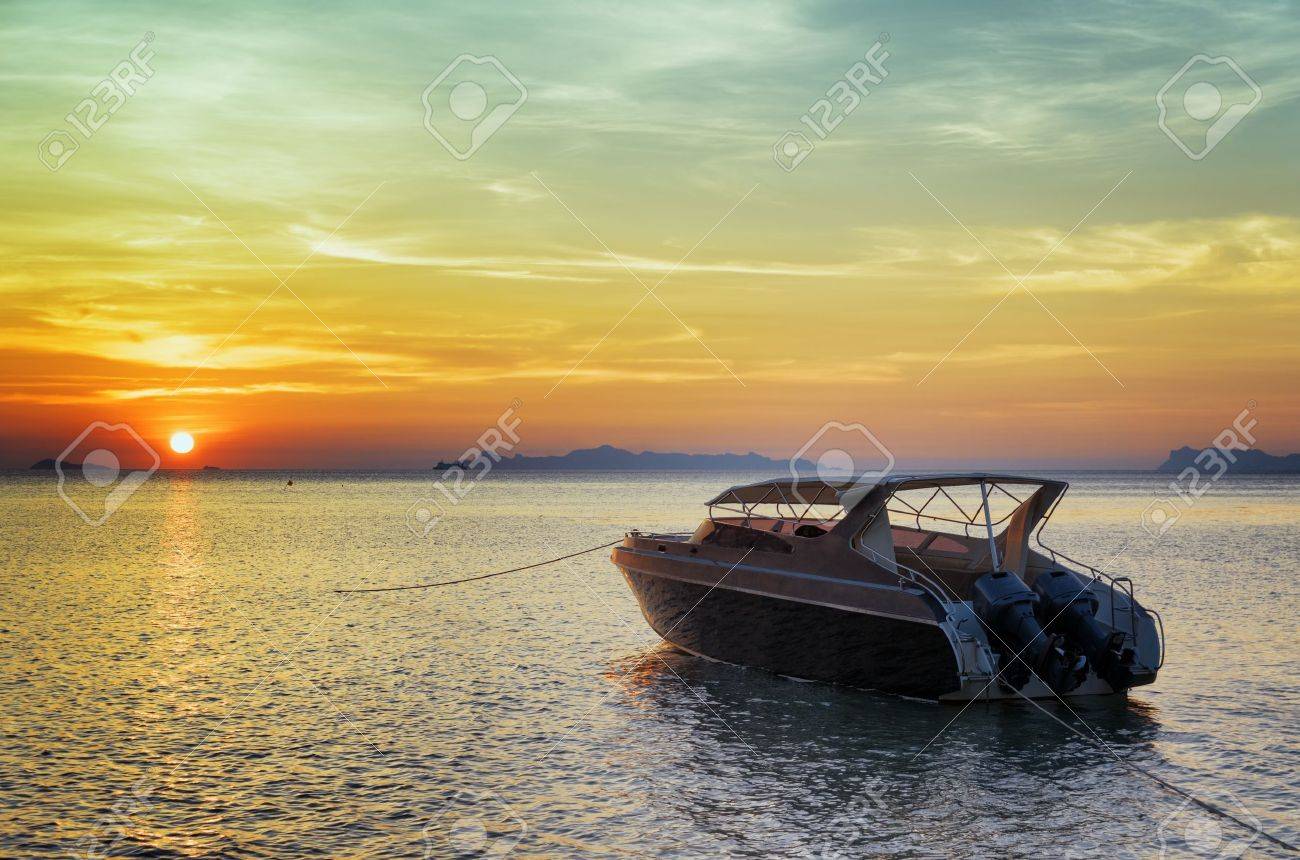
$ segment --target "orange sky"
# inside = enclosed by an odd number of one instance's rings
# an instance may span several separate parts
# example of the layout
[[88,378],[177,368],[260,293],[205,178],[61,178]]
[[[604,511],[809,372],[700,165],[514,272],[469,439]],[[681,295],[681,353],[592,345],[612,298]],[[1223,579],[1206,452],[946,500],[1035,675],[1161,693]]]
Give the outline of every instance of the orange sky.
[[[997,15],[953,6],[939,29],[932,10],[802,14],[783,5],[651,10],[433,14],[340,12],[326,20],[258,10],[239,15],[130,4],[50,23],[36,7],[15,6],[0,24],[19,48],[3,59],[9,120],[3,143],[0,465],[18,467],[60,452],[90,421],[127,422],[164,454],[164,466],[413,468],[460,453],[517,397],[523,453],[553,453],[607,442],[636,450],[753,451],[788,457],[829,421],[862,422],[906,465],[1155,466],[1172,446],[1206,444],[1252,402],[1260,447],[1276,453],[1300,449],[1296,380],[1300,219],[1293,154],[1300,83],[1292,63],[1297,23],[1283,13],[1147,9],[1122,24],[1098,13]],[[526,101],[468,159],[459,160],[426,129],[421,93],[461,54],[494,55],[527,90]],[[1202,160],[1190,159],[1157,124],[1156,92],[1197,53],[1231,56],[1263,96]],[[835,87],[884,32],[887,76],[789,173],[773,158],[773,145]],[[150,76],[87,138],[64,118],[149,34]],[[71,134],[77,151],[51,171],[47,133]],[[196,450],[184,458],[163,449],[175,429],[195,433]],[[1225,105],[1244,97],[1220,80]]]

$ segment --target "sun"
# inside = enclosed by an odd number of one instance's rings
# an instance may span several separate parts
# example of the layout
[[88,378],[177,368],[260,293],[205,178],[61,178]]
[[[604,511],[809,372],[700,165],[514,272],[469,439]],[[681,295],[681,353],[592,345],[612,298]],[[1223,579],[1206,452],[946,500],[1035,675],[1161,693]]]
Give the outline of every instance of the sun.
[[178,431],[171,436],[169,444],[172,450],[177,453],[182,454],[190,452],[194,446],[194,438],[190,433],[183,431]]

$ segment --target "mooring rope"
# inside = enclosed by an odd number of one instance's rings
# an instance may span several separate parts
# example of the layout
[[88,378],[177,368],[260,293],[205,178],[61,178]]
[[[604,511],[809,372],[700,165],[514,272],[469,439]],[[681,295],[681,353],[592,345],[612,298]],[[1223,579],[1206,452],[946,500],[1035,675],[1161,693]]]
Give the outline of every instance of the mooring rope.
[[1249,831],[1254,832],[1277,845],[1292,852],[1299,850],[1295,846],[1270,833],[1259,826],[1247,822],[1218,806],[1210,803],[1175,785],[1147,769],[1122,757],[1102,741],[1089,737],[1057,716],[1048,711],[1020,690],[1015,690],[1019,695],[1036,708],[1084,740],[1101,747],[1120,763],[1133,771],[1150,779],[1166,789],[1185,798],[1195,804],[1212,813],[1232,821]]
[[332,592],[342,594],[387,592],[441,587],[482,580],[544,566],[578,556],[614,546],[623,542],[621,537],[619,540],[586,549],[549,560],[524,566],[466,578],[428,583],[401,586],[347,589],[334,589]]
[[[1201,799],[1150,771],[1120,756],[1104,742],[1089,737],[1047,710],[1021,691],[1015,690],[1019,695],[1036,708],[1085,741],[1100,746],[1122,765],[1210,812],[1225,818],[1289,851],[1297,852],[1297,847],[1255,825],[1246,822],[1224,809]],[[350,589],[333,589],[334,593],[344,594],[388,592],[434,588],[482,580],[541,567],[617,545],[623,543],[621,539],[541,562],[491,573],[453,580],[400,586]]]

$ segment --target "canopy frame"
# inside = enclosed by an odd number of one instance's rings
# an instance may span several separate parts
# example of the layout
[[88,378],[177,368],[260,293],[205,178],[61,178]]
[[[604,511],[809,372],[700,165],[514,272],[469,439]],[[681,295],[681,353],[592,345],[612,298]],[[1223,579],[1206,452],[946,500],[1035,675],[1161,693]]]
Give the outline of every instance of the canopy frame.
[[[1052,489],[1053,502],[1057,502],[1069,486],[1066,482],[1008,474],[986,473],[941,473],[924,475],[900,475],[868,479],[860,477],[829,480],[810,476],[794,476],[733,486],[707,502],[710,520],[716,520],[715,509],[742,516],[747,528],[758,513],[757,508],[764,505],[774,506],[777,518],[799,522],[815,518],[820,524],[842,518],[845,513],[855,510],[870,497],[873,505],[905,520],[915,520],[917,530],[925,530],[922,519],[959,526],[966,537],[973,537],[972,530],[985,533],[992,541],[995,528],[1007,522],[1032,494],[1024,498],[1008,489],[1007,484]],[[947,488],[958,486],[980,487],[980,504],[970,511]],[[989,500],[998,492],[1013,501],[1016,506],[994,520]],[[918,505],[899,495],[903,490],[933,489],[932,493]],[[931,506],[941,501],[952,507],[952,515],[932,511]],[[814,510],[833,506],[838,509],[832,513],[810,517]]]

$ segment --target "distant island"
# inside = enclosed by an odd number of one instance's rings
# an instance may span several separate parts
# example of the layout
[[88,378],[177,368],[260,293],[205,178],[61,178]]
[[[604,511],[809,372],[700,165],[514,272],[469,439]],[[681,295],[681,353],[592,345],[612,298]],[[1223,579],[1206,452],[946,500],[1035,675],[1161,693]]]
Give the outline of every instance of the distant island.
[[[752,452],[743,455],[730,453],[710,454],[665,453],[648,451],[637,453],[609,445],[602,445],[595,448],[574,450],[567,454],[556,456],[532,456],[518,455],[504,458],[494,468],[545,470],[639,470],[650,471],[673,470],[729,471],[787,470],[790,464],[788,460],[777,460]],[[815,469],[814,464],[806,460],[798,460],[797,470],[811,472]],[[440,468],[456,465],[439,463]]]
[[[1259,450],[1235,450],[1230,452],[1237,462],[1229,461],[1229,472],[1239,474],[1300,474],[1300,454],[1294,453],[1282,456],[1271,455]],[[1201,471],[1204,465],[1196,463],[1196,458],[1202,454],[1202,450],[1212,452],[1221,457],[1213,448],[1198,450],[1187,446],[1171,451],[1167,460],[1155,470],[1159,473],[1178,473],[1189,467]]]

